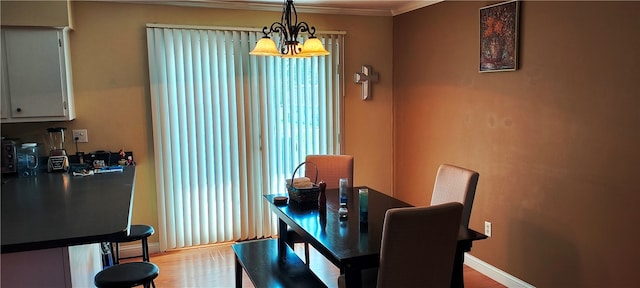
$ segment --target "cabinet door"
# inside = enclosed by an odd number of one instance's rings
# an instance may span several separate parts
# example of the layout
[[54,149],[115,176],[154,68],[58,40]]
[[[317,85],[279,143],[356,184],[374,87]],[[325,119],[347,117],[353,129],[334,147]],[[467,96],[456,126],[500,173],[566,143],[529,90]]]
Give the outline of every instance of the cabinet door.
[[66,81],[64,67],[64,54],[62,48],[62,33],[55,29],[8,29],[4,31],[6,51],[8,90],[11,106],[10,116],[14,118],[31,117],[60,117],[65,116],[67,106],[64,81]]
[[0,63],[1,67],[0,84],[0,91],[1,95],[0,102],[0,118],[4,119],[8,118],[9,104],[8,87],[7,83],[8,83],[7,71],[6,54],[6,49],[4,37],[4,31],[2,37],[0,37],[1,41],[0,51],[2,58],[1,57],[2,62]]

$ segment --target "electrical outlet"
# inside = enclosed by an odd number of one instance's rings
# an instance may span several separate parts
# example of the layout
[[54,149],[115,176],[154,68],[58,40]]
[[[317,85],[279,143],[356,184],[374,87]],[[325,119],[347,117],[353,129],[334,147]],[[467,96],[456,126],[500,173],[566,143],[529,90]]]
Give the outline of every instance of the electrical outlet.
[[485,228],[485,232],[483,233],[489,237],[491,237],[492,230],[492,226],[491,222],[487,221],[484,222]]
[[87,129],[79,129],[77,130],[72,130],[73,138],[72,140],[75,142],[80,143],[87,143],[88,141]]

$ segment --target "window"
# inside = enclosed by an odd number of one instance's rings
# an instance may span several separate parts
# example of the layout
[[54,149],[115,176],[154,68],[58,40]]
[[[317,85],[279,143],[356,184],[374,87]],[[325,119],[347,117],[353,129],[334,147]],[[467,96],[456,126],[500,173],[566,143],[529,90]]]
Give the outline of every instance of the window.
[[252,29],[160,27],[151,24],[147,29],[152,113],[161,250],[227,241],[267,237],[276,233],[276,219],[270,212],[261,195],[285,191],[284,182],[307,154],[340,154],[341,68],[343,33],[317,34],[330,52],[330,56],[295,59],[250,56],[249,51],[261,36],[261,32]]

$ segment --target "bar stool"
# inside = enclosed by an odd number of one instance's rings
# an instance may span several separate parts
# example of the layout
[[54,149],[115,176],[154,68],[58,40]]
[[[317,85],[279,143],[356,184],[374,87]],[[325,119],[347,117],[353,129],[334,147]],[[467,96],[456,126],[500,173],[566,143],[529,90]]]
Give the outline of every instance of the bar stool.
[[103,270],[94,276],[94,284],[99,288],[116,288],[133,287],[142,285],[146,288],[153,286],[155,288],[155,285],[153,281],[159,274],[159,270],[158,266],[150,262],[129,262],[131,263],[118,264]]
[[[110,244],[111,252],[112,250],[113,262],[115,264],[119,264],[121,259],[126,259],[133,258],[142,257],[144,262],[149,262],[148,237],[154,234],[154,228],[149,225],[131,225],[130,228],[129,235],[119,238],[111,239]],[[120,258],[119,247],[119,243],[137,241],[142,240],[142,255],[122,258]]]

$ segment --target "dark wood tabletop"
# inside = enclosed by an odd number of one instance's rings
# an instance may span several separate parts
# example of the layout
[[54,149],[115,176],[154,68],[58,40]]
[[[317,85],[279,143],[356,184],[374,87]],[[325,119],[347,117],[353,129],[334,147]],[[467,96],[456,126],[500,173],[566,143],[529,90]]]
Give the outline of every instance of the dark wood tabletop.
[[368,187],[350,187],[348,195],[348,218],[342,221],[338,216],[339,202],[338,189],[326,189],[326,210],[315,208],[311,209],[300,207],[290,200],[289,205],[277,206],[273,203],[273,198],[280,195],[266,195],[265,199],[272,204],[272,209],[278,216],[280,220],[280,239],[284,241],[283,235],[282,230],[288,226],[306,239],[312,246],[343,271],[349,283],[353,275],[359,275],[360,270],[371,267],[376,267],[378,263],[384,217],[387,210],[391,208],[412,206],[407,203],[370,188],[368,194],[368,216],[367,222],[360,222],[358,189]]
[[[358,189],[367,187],[354,187],[349,189],[348,202],[348,217],[344,220],[340,220],[338,215],[339,203],[338,189],[326,189],[327,198],[326,221],[321,221],[321,209],[307,209],[298,207],[295,203],[290,201],[290,205],[277,207],[283,212],[283,216],[290,218],[291,222],[295,222],[298,225],[289,225],[300,234],[309,234],[310,241],[314,246],[325,247],[331,255],[327,258],[337,265],[369,255],[376,257],[379,253],[384,215],[389,208],[400,207],[407,207],[411,205],[370,188],[369,189],[369,200],[368,223],[361,223],[359,216],[359,208]],[[266,200],[272,200],[269,194]]]
[[[280,241],[285,241],[287,226],[307,240],[310,244],[344,273],[348,287],[358,287],[360,282],[359,272],[363,269],[378,266],[383,223],[386,211],[391,208],[413,206],[407,203],[368,187],[368,216],[366,222],[361,221],[359,213],[359,203],[358,190],[365,187],[351,187],[348,196],[348,217],[344,220],[339,219],[338,211],[339,207],[339,197],[338,189],[326,189],[326,209],[301,207],[289,199],[288,205],[276,205],[273,201],[276,196],[289,196],[285,194],[277,194],[265,195],[265,200],[271,203],[270,208],[279,218],[279,229]],[[487,236],[465,227],[461,227],[458,238],[458,248],[456,259],[462,261],[463,253],[468,252],[471,248],[472,241],[485,239]],[[462,271],[454,271],[452,282],[459,286]],[[462,262],[456,264],[455,270],[462,270]]]
[[75,176],[65,173],[44,173],[32,178],[4,178],[1,190],[1,253],[7,253],[70,246],[107,241],[110,237],[128,235],[133,198],[135,177],[135,167],[126,167],[123,172],[102,173],[91,176]]

